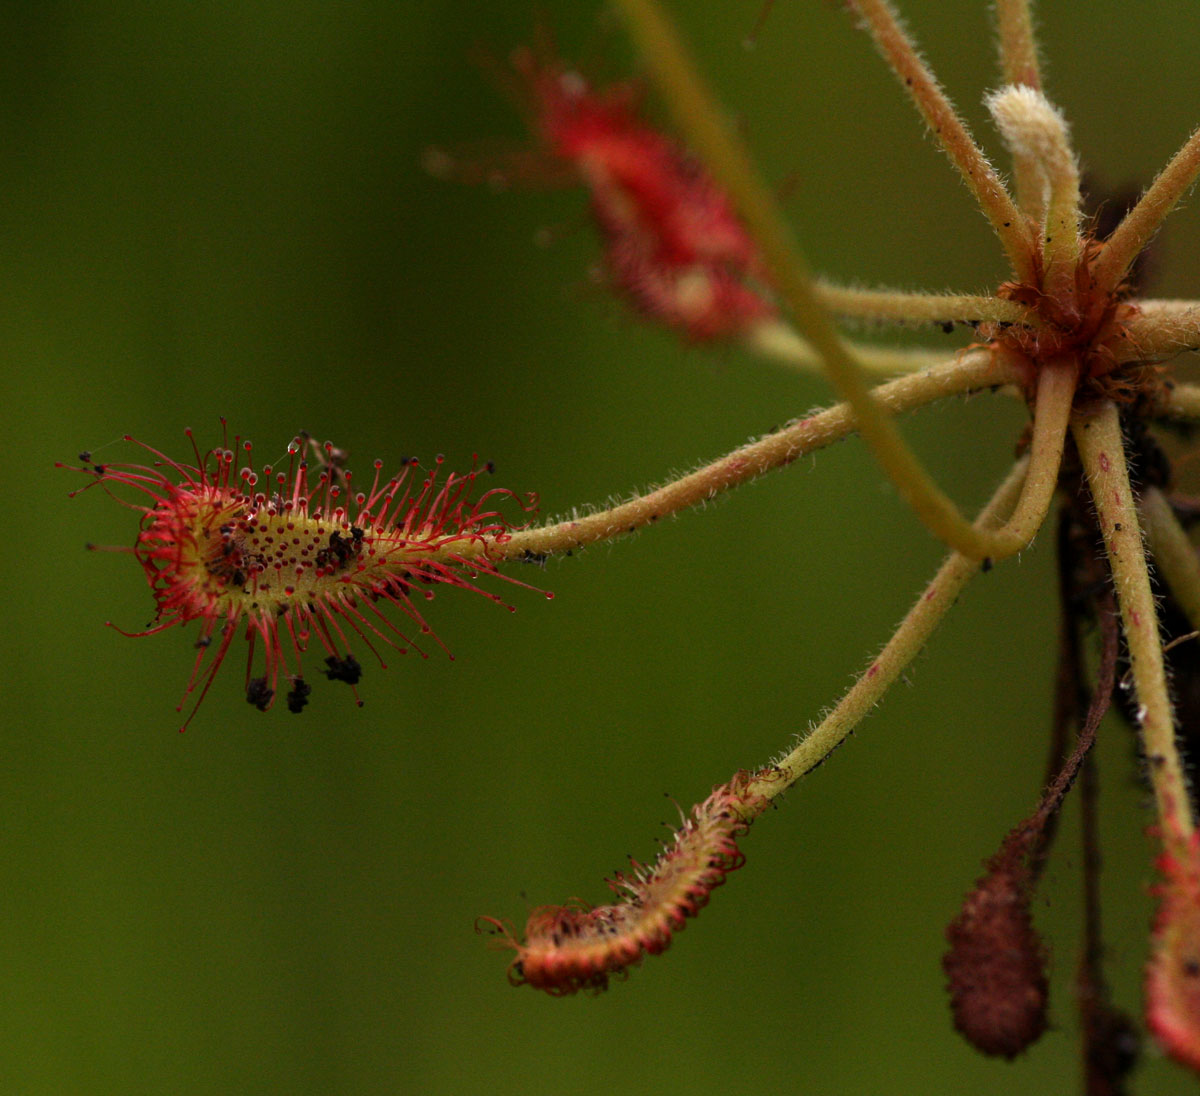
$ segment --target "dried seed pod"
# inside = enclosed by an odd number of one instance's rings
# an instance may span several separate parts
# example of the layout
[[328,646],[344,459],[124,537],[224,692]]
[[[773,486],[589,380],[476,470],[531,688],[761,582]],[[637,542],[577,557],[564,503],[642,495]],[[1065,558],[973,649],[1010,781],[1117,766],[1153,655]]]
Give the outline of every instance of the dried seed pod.
[[950,948],[943,959],[956,1029],[982,1053],[1012,1059],[1036,1041],[1045,1030],[1048,992],[1045,950],[1033,924],[1030,906],[1032,894],[1030,873],[1025,863],[1025,836],[1018,831],[987,864],[987,871],[968,894],[959,915],[946,930]]

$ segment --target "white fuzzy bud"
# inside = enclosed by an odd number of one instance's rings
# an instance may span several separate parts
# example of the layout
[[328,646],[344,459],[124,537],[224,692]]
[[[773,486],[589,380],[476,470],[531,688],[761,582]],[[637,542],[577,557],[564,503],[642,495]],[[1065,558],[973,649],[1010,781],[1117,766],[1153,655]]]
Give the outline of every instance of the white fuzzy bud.
[[1008,85],[985,97],[985,103],[1006,143],[1015,155],[1037,162],[1051,179],[1076,171],[1070,147],[1068,126],[1061,113],[1039,90],[1024,85]]

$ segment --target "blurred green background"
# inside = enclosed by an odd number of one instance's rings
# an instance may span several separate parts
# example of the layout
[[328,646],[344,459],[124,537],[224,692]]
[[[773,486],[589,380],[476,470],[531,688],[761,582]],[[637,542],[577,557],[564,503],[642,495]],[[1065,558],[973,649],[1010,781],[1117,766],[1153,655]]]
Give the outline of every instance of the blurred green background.
[[[597,255],[580,192],[490,192],[430,180],[419,167],[424,148],[523,135],[519,117],[467,57],[476,42],[502,57],[544,19],[567,56],[591,55],[618,75],[633,61],[620,31],[578,0],[519,3],[6,3],[0,7],[0,390],[13,460],[3,685],[0,1093],[987,1093],[1076,1091],[1079,1066],[1070,985],[1078,952],[1078,836],[1069,809],[1038,911],[1054,945],[1055,1031],[1013,1065],[981,1060],[950,1031],[939,966],[943,927],[1000,836],[1034,804],[1042,773],[1055,633],[1050,539],[975,584],[909,677],[851,743],[745,839],[749,861],[670,950],[598,999],[555,1000],[505,984],[506,960],[471,931],[478,913],[523,920],[531,904],[606,895],[602,880],[628,853],[649,858],[662,821],[741,767],[763,762],[837,697],[889,633],[942,555],[853,441],[639,537],[519,575],[557,597],[505,589],[518,613],[445,591],[428,616],[454,654],[367,668],[360,712],[340,687],[318,687],[304,716],[253,711],[242,698],[236,653],[185,736],[174,708],[193,657],[189,634],[126,641],[101,623],[142,628],[152,603],[132,558],[85,553],[83,543],[131,544],[137,518],[53,467],[86,447],[105,460],[137,459],[111,440],[126,432],[182,457],[185,426],[215,444],[222,415],[269,460],[300,427],[349,449],[358,463],[443,452],[453,468],[492,458],[506,487],[539,491],[547,516],[630,492],[697,464],[830,397],[826,387],[730,349],[694,350],[630,317],[589,279]],[[741,46],[760,4],[693,0],[673,7],[787,203],[814,266],[838,279],[912,287],[985,290],[1004,276],[997,246],[866,41],[836,4],[778,3],[753,52]],[[1177,4],[1094,0],[1042,12],[1049,90],[1070,116],[1085,163],[1108,184],[1145,182],[1198,121],[1194,56],[1200,12]],[[1151,845],[1126,730],[1112,723],[1102,743],[1106,920],[1117,999],[1135,1009],[1148,920]],[[1014,406],[987,396],[916,415],[905,429],[939,478],[975,507],[1006,467],[1022,422]],[[986,4],[909,0],[904,11],[950,91],[997,154],[980,102],[996,72]],[[1200,296],[1200,218],[1185,210],[1165,234],[1159,296]],[[1193,1092],[1193,1083],[1149,1052],[1138,1093]]]

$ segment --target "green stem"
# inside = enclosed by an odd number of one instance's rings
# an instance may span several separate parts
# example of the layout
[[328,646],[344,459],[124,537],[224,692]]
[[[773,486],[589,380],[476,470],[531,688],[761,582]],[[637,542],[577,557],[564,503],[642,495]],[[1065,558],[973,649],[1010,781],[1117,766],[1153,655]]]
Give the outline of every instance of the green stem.
[[1167,216],[1195,181],[1200,169],[1200,129],[1197,129],[1187,140],[1108,239],[1093,267],[1093,280],[1098,293],[1114,292],[1134,260],[1149,243]]
[[901,82],[938,143],[956,168],[1001,242],[1019,281],[1032,282],[1034,278],[1033,246],[1027,224],[1001,181],[939,85],[933,73],[923,61],[886,0],[848,0],[849,7],[860,12],[881,54]]
[[1178,384],[1158,394],[1153,410],[1157,417],[1185,421],[1200,421],[1200,385],[1190,384]]
[[1089,413],[1078,415],[1072,425],[1108,557],[1125,636],[1138,707],[1137,719],[1165,842],[1171,845],[1188,840],[1194,828],[1183,764],[1176,744],[1174,722],[1167,684],[1155,601],[1152,593],[1142,536],[1129,478],[1117,406],[1106,401]]
[[996,14],[1003,80],[1005,84],[1031,87],[1040,90],[1041,86],[1040,67],[1032,21],[1031,6],[1028,0],[996,0]]
[[[949,556],[880,653],[838,704],[818,725],[801,738],[794,749],[768,769],[750,789],[751,793],[769,800],[779,795],[826,759],[868,714],[918,654],[968,582],[980,570],[981,562],[956,552]],[[983,527],[995,527],[1012,508],[1021,490],[1028,466],[1027,457],[1017,464],[981,514],[977,524]]]
[[[997,31],[1003,84],[1041,89],[1040,67],[1028,0],[996,0]],[[1035,158],[1027,152],[1013,149],[1013,168],[1017,205],[1033,224],[1041,224],[1045,216],[1045,200],[1042,171]]]
[[1121,317],[1116,330],[1122,338],[1120,343],[1114,345],[1114,360],[1119,363],[1164,361],[1188,351],[1200,348],[1200,302],[1187,300],[1142,300],[1130,308],[1128,316]]
[[1039,374],[1030,452],[1030,465],[1021,496],[1010,520],[995,531],[979,531],[980,540],[991,548],[984,557],[997,562],[1016,554],[1030,543],[1045,519],[1057,486],[1066,433],[1078,376],[1078,363],[1071,358],[1043,363]]
[[[501,542],[488,538],[450,544],[434,558],[469,558],[484,556],[493,563],[542,557],[573,550],[634,531],[687,508],[708,502],[719,494],[768,473],[849,435],[858,427],[854,411],[846,404],[840,404],[788,425],[652,492],[605,510],[545,526],[519,530]],[[961,359],[919,373],[900,377],[875,389],[876,398],[893,413],[905,412],[955,394],[1017,383],[1018,375],[1011,366],[985,353],[964,355]]]
[[[783,322],[771,321],[756,326],[743,337],[744,344],[758,354],[787,364],[802,370],[821,372],[822,361],[810,344]],[[897,348],[854,343],[853,350],[863,369],[873,374],[892,375],[916,372],[945,364],[955,352],[945,350],[939,351],[926,348]],[[987,355],[987,350],[962,351],[962,354]]]
[[818,278],[814,284],[814,294],[818,302],[827,310],[840,316],[884,323],[919,324],[961,323],[976,326],[982,323],[1013,324],[1041,327],[1044,323],[1034,310],[1016,302],[985,295],[909,293],[889,290],[864,290],[835,285]]
[[821,356],[836,390],[854,408],[859,430],[883,469],[926,526],[949,546],[979,559],[1009,554],[1020,549],[1011,537],[998,539],[975,528],[930,478],[882,406],[873,397],[859,369],[819,301],[807,267],[798,250],[772,196],[755,171],[744,146],[724,120],[669,23],[652,0],[617,0],[644,55],[648,58],[662,90],[690,143],[734,202],[761,251],[780,296],[789,307],[796,327]]
[[1041,164],[1049,184],[1049,202],[1046,210],[1043,243],[1044,276],[1043,283],[1047,293],[1061,300],[1069,300],[1074,286],[1075,274],[1081,251],[1079,227],[1082,211],[1079,168],[1070,144],[1066,124],[1057,110],[1047,100],[1045,104],[1046,122],[1046,139]]
[[1143,488],[1139,502],[1139,508],[1152,558],[1159,572],[1194,629],[1200,630],[1200,558],[1194,545],[1183,528],[1162,491],[1155,487]]

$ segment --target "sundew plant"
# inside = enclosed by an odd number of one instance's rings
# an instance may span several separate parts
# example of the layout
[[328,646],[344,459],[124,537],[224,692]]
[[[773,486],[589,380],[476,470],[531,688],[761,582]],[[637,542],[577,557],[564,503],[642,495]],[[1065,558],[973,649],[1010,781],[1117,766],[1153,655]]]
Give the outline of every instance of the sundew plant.
[[[1058,1041],[1075,1040],[1076,1073],[1059,1084],[1094,1094],[1132,1091],[1145,1064],[1168,1085],[1200,1070],[1200,848],[1192,777],[1200,560],[1191,538],[1200,504],[1186,486],[1200,391],[1185,372],[1200,339],[1200,303],[1151,293],[1161,230],[1182,218],[1200,167],[1199,120],[1180,111],[1176,148],[1126,196],[1096,181],[1125,169],[1094,164],[1076,142],[1026,0],[1001,0],[974,15],[996,44],[997,67],[955,95],[982,97],[987,115],[968,126],[897,11],[885,0],[838,4],[848,65],[883,64],[952,177],[991,233],[998,275],[986,288],[878,288],[871,272],[827,278],[794,227],[792,207],[806,201],[804,148],[792,152],[793,182],[768,178],[753,151],[769,119],[737,118],[676,25],[671,4],[616,0],[606,49],[626,36],[638,60],[630,74],[611,61],[582,62],[548,25],[509,53],[488,52],[485,73],[517,110],[509,132],[428,134],[429,200],[477,203],[477,225],[529,213],[549,189],[573,194],[594,254],[588,288],[553,305],[596,313],[595,297],[618,302],[630,344],[649,336],[677,346],[695,389],[716,369],[743,385],[795,383],[798,397],[763,424],[730,400],[720,410],[736,440],[680,472],[680,454],[665,454],[653,487],[613,482],[609,499],[552,497],[529,459],[513,481],[501,453],[413,456],[404,450],[364,465],[353,437],[322,445],[305,433],[250,444],[233,415],[211,442],[196,428],[182,452],[148,429],[62,464],[82,478],[75,495],[109,495],[132,510],[139,531],[116,552],[133,555],[153,592],[155,619],[137,635],[189,636],[190,660],[179,681],[179,726],[196,736],[222,690],[244,696],[239,718],[312,721],[314,685],[344,688],[369,710],[388,686],[376,671],[404,655],[406,680],[456,656],[452,674],[468,674],[472,657],[442,616],[472,593],[491,603],[487,634],[502,647],[511,609],[554,619],[558,642],[589,645],[557,580],[589,568],[655,587],[655,542],[705,524],[712,503],[785,481],[800,494],[822,473],[823,450],[847,440],[871,458],[859,466],[942,554],[890,634],[864,635],[851,684],[802,711],[811,694],[801,685],[768,700],[769,726],[723,726],[721,756],[735,759],[671,805],[657,856],[634,852],[603,881],[563,876],[556,896],[518,884],[462,917],[482,937],[472,979],[508,980],[552,1028],[557,1007],[577,1020],[651,981],[668,995],[676,961],[719,982],[728,1001],[754,1002],[756,977],[728,949],[751,925],[755,902],[793,903],[835,883],[856,831],[901,832],[904,810],[822,810],[831,833],[804,816],[804,802],[835,770],[872,763],[872,736],[903,733],[918,762],[905,772],[905,791],[933,803],[962,775],[922,743],[922,727],[890,725],[875,711],[902,682],[924,689],[919,662],[976,587],[1025,577],[1053,614],[1015,614],[977,657],[999,676],[1033,647],[1046,654],[1043,681],[1011,687],[1042,699],[1045,734],[1013,733],[1019,765],[981,751],[980,769],[1032,775],[965,874],[947,882],[937,962],[809,983],[788,1021],[802,1029],[822,1021],[822,994],[867,996],[893,976],[944,990],[946,1003],[922,1021],[950,1028],[1004,1076]],[[787,582],[805,587],[805,552],[840,555],[810,516],[789,547],[786,506],[778,514],[742,515],[732,555],[695,562],[698,599],[739,586],[738,557],[792,550]],[[547,833],[568,828],[592,764],[522,747],[520,736],[498,747],[508,767],[497,800],[544,792]],[[995,478],[977,506],[959,502],[927,468],[937,429],[914,450],[903,416],[934,405],[1004,425],[978,431],[993,454],[950,425],[954,468]],[[644,786],[656,759],[688,751],[687,737],[658,742],[653,721],[637,727],[603,680],[581,679],[564,690],[580,707],[613,706],[613,738],[591,744],[606,760],[629,748],[628,780]],[[781,619],[759,593],[753,635],[765,661],[787,658],[799,683],[809,655],[854,619]],[[829,842],[828,880],[754,867],[776,830],[799,824],[808,843]],[[703,721],[697,690],[761,696],[753,674],[688,681],[684,656],[660,684]],[[1122,892],[1144,901],[1144,953],[1110,945],[1106,901]],[[487,745],[452,730],[445,761],[422,778],[451,796],[458,768],[486,762]],[[780,58],[787,12],[747,20],[756,58]],[[1103,872],[1107,839],[1119,832],[1140,843],[1142,869]],[[721,953],[706,954],[705,925],[728,900],[742,911]],[[798,916],[775,958],[783,968],[822,948]],[[937,271],[942,212],[930,202],[920,272]],[[531,697],[539,687],[537,625],[523,632]],[[570,709],[529,713],[572,741]],[[891,161],[880,169],[879,204],[905,176]],[[893,567],[839,581],[884,590]],[[859,504],[853,537],[873,538],[871,508]],[[867,1025],[858,1033],[865,1056],[888,1038]],[[1129,791],[1110,818],[1101,782]],[[359,717],[350,704],[333,719],[349,735]],[[909,693],[905,723],[920,724],[920,699]],[[967,696],[957,717],[968,737],[974,712]],[[487,735],[488,699],[480,696],[478,734]],[[721,644],[715,631],[671,641]],[[637,835],[614,817],[622,846]],[[847,536],[835,500],[826,516]],[[543,855],[527,841],[521,863]],[[821,382],[828,402],[809,408]]]

